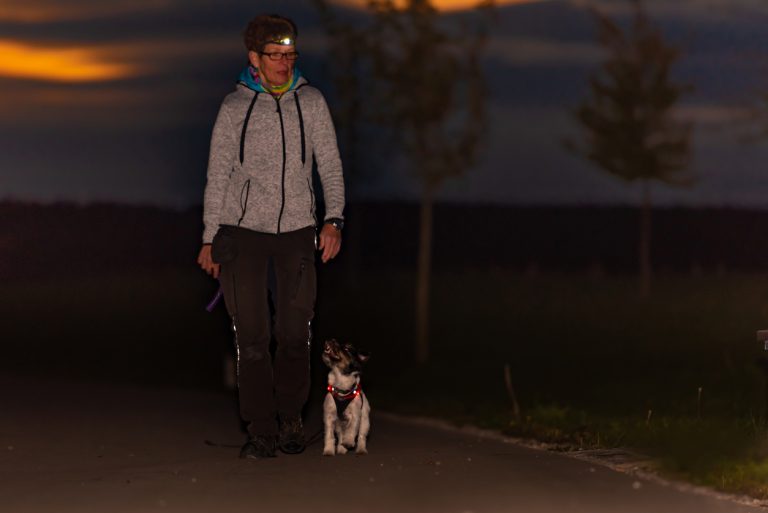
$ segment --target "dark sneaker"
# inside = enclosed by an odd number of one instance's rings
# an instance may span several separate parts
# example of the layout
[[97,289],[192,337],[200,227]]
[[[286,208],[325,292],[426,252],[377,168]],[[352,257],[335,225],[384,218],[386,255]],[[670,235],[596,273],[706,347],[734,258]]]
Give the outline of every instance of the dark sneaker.
[[258,459],[265,458],[276,457],[276,437],[268,435],[258,435],[260,436],[249,437],[249,439],[243,446],[240,452],[240,458]]
[[306,444],[302,421],[300,417],[292,417],[281,421],[278,444],[281,451],[288,454],[297,454],[304,451]]

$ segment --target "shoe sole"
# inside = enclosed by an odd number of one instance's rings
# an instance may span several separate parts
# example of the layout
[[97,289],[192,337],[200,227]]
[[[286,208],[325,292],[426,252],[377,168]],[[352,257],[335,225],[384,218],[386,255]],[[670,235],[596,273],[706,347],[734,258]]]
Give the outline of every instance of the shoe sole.
[[278,448],[284,453],[289,454],[298,454],[304,451],[306,447],[304,445],[294,444],[286,444]]

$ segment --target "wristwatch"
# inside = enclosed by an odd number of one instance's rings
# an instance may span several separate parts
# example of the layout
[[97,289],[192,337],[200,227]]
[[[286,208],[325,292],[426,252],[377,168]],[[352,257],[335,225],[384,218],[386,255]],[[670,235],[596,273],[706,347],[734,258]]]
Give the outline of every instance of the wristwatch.
[[343,229],[344,225],[344,220],[340,218],[330,218],[325,221],[326,223],[331,225],[335,228],[340,231]]

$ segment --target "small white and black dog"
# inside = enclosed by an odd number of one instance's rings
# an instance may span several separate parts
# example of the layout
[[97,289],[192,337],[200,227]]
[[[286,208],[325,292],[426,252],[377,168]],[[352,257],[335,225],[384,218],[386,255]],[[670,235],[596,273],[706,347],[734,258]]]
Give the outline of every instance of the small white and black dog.
[[367,454],[366,442],[370,427],[370,405],[361,388],[361,365],[369,359],[369,355],[363,352],[359,352],[350,344],[339,344],[334,338],[324,343],[323,361],[330,369],[327,390],[323,408],[324,418],[324,444],[323,455],[344,454],[353,448],[357,454]]

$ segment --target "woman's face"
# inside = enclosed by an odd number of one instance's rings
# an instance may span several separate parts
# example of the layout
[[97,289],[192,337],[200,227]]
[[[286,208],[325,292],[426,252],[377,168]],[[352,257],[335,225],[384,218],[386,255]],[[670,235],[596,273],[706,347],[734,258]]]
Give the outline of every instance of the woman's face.
[[272,60],[269,56],[264,54],[280,53],[285,54],[295,52],[295,45],[284,45],[272,43],[268,43],[261,53],[249,51],[249,59],[252,65],[258,68],[261,79],[266,82],[268,86],[273,87],[283,85],[289,81],[292,76],[295,64],[295,60],[290,62],[284,55],[278,60]]

